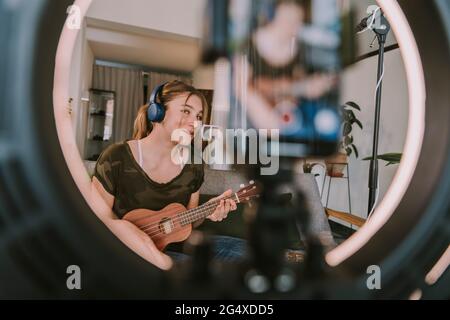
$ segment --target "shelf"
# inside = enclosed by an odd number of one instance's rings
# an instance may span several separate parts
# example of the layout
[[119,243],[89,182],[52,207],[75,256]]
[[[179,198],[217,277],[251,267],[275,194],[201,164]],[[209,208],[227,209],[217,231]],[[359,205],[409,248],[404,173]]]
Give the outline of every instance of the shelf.
[[113,138],[112,138],[115,101],[115,92],[96,89],[91,89],[89,96],[89,106],[87,106],[85,124],[86,132],[84,136],[84,141],[85,141],[83,154],[85,157],[86,161],[96,161],[98,157],[105,148],[113,142]]

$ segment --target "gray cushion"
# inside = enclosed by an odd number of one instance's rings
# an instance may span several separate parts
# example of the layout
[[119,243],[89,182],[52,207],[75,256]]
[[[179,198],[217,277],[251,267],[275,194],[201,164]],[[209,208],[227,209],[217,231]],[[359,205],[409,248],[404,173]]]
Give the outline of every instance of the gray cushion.
[[205,176],[203,185],[200,189],[200,193],[203,195],[217,195],[221,194],[227,190],[227,189],[231,189],[235,192],[239,190],[241,184],[247,185],[250,183],[243,174],[235,170],[213,170],[209,168],[209,166],[205,165]]

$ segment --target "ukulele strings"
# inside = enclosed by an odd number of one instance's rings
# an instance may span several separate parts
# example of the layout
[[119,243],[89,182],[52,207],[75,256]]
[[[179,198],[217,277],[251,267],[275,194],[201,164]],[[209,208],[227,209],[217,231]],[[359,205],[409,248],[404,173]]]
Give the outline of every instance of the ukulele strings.
[[[140,228],[143,231],[151,237],[163,232],[161,231],[159,225],[160,225],[159,221]],[[234,196],[228,196],[230,197],[223,198],[209,204],[194,213],[189,214],[186,216],[190,218],[193,217],[199,213],[204,213],[208,211],[218,204],[220,200],[224,200],[232,198]],[[172,225],[175,226],[174,222],[176,222],[182,220],[186,220],[186,222],[188,218],[184,217],[176,216],[178,217],[172,220]],[[250,198],[255,196],[257,195],[249,195],[251,196],[245,198]],[[150,227],[148,229],[148,226],[152,226]],[[197,209],[199,208],[194,208]]]
[[[208,203],[203,204],[202,206],[185,211],[177,215],[178,216],[171,221],[175,222],[182,221],[187,221],[200,213],[203,213],[209,210],[214,206],[217,206],[221,200],[225,200],[237,197],[239,203],[242,195],[244,199],[243,195],[239,192],[223,198],[220,198],[208,204]],[[145,225],[138,227],[144,231],[149,231],[155,228],[159,228],[160,222],[156,222]],[[244,197],[247,198],[249,197]]]
[[[188,214],[185,216],[176,215],[178,216],[172,220],[171,223],[172,227],[175,227],[175,223],[180,221],[184,221],[188,222],[190,218],[197,216],[200,217],[200,215],[209,211],[215,207],[216,207],[219,202],[220,201],[217,201],[204,206],[200,209],[196,208],[197,209],[195,212]],[[141,229],[151,237],[156,235],[159,233],[163,233],[160,229],[160,222],[152,223],[153,227]],[[219,199],[221,200],[225,200],[230,198],[222,198],[224,199]]]
[[[220,203],[221,200],[226,200],[236,196],[232,195],[224,198],[218,199],[210,203],[206,203],[202,206],[185,211],[177,215],[172,221],[175,222],[184,221],[188,221],[189,219],[194,217],[200,213],[203,213],[209,210]],[[141,230],[145,231],[149,231],[156,226],[158,229],[159,227],[160,222],[155,222],[140,227]]]
[[[239,192],[223,198],[221,198],[216,200],[210,203],[206,203],[201,206],[183,212],[177,215],[177,217],[172,221],[186,220],[186,221],[193,217],[195,217],[198,213],[202,213],[209,209],[214,205],[218,205],[221,200],[225,200],[237,197],[238,198],[238,202],[240,202],[240,196]],[[156,223],[151,223],[147,225],[139,226],[142,230],[146,229],[148,231],[147,227],[156,226],[154,225],[159,225],[159,222],[154,222]]]
[[[149,233],[145,231],[144,232],[151,237],[153,237],[159,234],[164,234],[164,233],[159,227],[159,222],[157,227],[158,229],[150,233]],[[254,196],[249,196],[248,198],[256,196],[257,195],[252,195]],[[172,221],[172,225],[175,226],[173,223]],[[207,211],[205,210],[204,210],[202,211]],[[225,197],[224,199],[226,199]],[[175,219],[174,220],[175,222]]]

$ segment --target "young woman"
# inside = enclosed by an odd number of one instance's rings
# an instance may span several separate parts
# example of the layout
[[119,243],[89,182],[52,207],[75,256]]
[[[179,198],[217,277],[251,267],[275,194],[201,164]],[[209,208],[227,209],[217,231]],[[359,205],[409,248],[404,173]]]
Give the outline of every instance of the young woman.
[[[140,108],[134,124],[134,139],[110,146],[102,153],[97,162],[92,183],[94,194],[104,199],[108,209],[98,214],[101,219],[119,239],[141,256],[151,263],[162,269],[169,269],[173,263],[170,257],[156,248],[150,237],[131,223],[121,219],[126,213],[134,209],[143,208],[154,210],[160,210],[172,203],[181,203],[189,209],[199,206],[199,190],[203,182],[204,174],[202,165],[188,163],[180,166],[172,160],[171,154],[178,141],[172,141],[171,137],[174,130],[181,130],[192,139],[194,135],[195,121],[201,122],[207,111],[207,104],[203,95],[193,87],[179,81],[172,81],[154,90],[154,99],[164,110],[162,119],[153,119],[148,111],[149,105],[145,105]],[[236,204],[232,199],[222,200],[212,215],[207,218],[213,221],[220,221],[227,217],[228,212],[236,209]],[[236,242],[228,248],[235,253],[242,247],[242,243]],[[220,197],[231,195],[231,190],[227,190]],[[223,238],[221,242],[223,252]]]

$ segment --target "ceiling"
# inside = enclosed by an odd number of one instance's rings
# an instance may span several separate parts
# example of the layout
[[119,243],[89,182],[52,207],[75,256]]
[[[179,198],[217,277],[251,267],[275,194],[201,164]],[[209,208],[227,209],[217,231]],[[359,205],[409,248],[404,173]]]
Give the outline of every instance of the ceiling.
[[96,59],[147,66],[147,67],[175,71],[191,72],[197,65],[200,52],[200,41],[198,38],[128,25],[109,21],[92,18],[87,18],[86,38],[93,53]]

